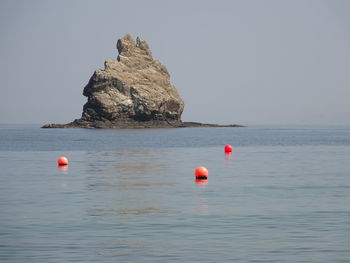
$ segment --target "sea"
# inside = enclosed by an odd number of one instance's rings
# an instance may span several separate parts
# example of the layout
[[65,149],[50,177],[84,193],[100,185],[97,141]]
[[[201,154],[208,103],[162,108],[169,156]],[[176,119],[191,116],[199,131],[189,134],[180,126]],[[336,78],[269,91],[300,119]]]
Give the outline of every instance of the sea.
[[[350,262],[350,126],[254,126],[242,128],[198,128],[115,130],[109,129],[41,129],[39,125],[0,125],[0,262],[24,262],[28,263],[55,262],[277,262]],[[194,172],[197,166],[205,166],[209,172],[208,181],[195,181]],[[59,167],[56,160],[61,156],[68,157],[69,166]],[[233,154],[224,154],[224,147],[227,143],[233,146]]]

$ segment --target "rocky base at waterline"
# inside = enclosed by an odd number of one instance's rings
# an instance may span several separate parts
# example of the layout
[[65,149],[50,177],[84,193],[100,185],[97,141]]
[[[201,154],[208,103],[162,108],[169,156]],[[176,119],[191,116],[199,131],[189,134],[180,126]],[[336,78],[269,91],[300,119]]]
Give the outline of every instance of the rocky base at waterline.
[[168,128],[173,127],[177,128],[184,127],[243,127],[239,125],[226,125],[206,124],[194,122],[182,122],[181,115],[184,109],[184,103],[175,87],[170,83],[170,75],[166,67],[157,60],[153,58],[152,53],[147,42],[138,38],[135,40],[128,34],[122,38],[118,39],[117,44],[118,55],[116,60],[107,60],[104,64],[104,69],[96,70],[83,90],[83,95],[87,97],[87,101],[83,108],[82,117],[67,124],[48,124],[43,126],[43,128]]
[[47,124],[41,127],[44,128],[91,128],[114,129],[132,129],[155,128],[178,128],[201,127],[244,127],[246,126],[235,124],[223,125],[215,124],[211,124],[195,122],[171,122],[151,121],[143,122],[137,121],[115,122],[103,122],[99,121],[91,122],[86,122],[79,119],[67,124]]

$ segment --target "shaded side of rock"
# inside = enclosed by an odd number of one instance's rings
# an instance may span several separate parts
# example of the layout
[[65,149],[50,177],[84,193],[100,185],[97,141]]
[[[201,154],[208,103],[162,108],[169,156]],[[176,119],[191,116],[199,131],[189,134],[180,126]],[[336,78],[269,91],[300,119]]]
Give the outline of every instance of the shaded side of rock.
[[100,121],[88,122],[84,122],[79,119],[67,124],[47,124],[41,127],[44,128],[91,128],[114,129],[134,129],[157,128],[203,128],[236,127],[244,127],[246,126],[235,124],[223,125],[215,124],[211,124],[195,122],[180,122],[172,124],[173,123],[169,123],[162,121],[157,121],[137,122],[133,121],[129,122],[119,122],[117,123]]

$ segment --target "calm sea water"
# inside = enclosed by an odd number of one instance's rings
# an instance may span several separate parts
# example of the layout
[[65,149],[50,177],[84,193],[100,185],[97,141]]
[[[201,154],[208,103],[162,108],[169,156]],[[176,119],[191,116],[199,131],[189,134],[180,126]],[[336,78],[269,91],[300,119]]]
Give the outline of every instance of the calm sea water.
[[[238,262],[350,262],[350,127],[274,127],[162,129],[140,130],[50,129],[41,129],[37,126],[0,125],[0,262]],[[208,184],[197,184],[194,180],[193,171],[199,165],[207,166],[209,173]],[[70,163],[67,168],[57,168],[56,161],[61,154],[69,158]],[[234,146],[233,155],[223,154],[223,146],[228,143]]]

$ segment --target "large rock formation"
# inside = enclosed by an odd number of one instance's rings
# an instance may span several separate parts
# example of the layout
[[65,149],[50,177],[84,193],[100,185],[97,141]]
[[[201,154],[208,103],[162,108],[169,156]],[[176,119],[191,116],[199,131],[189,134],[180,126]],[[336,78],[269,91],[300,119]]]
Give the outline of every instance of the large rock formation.
[[58,124],[49,124],[42,127],[46,128],[69,127],[95,127],[99,128],[168,127],[201,126],[204,124],[196,123],[183,123],[181,120],[181,115],[184,109],[184,103],[174,86],[170,82],[170,76],[166,68],[157,60],[152,57],[152,53],[147,43],[137,38],[135,42],[128,33],[127,35],[117,41],[117,49],[119,53],[117,60],[111,60],[105,61],[105,68],[100,70],[96,70],[85,87],[83,93],[88,99],[87,103],[83,107],[82,117],[70,123],[62,125]]
[[84,105],[83,114],[81,120],[89,122],[101,121],[118,124],[122,123],[155,121],[158,122],[168,122],[176,125],[181,121],[181,117],[184,107],[184,103],[174,86],[170,82],[170,76],[166,68],[157,60],[153,59],[151,51],[147,43],[137,38],[135,42],[130,35],[127,35],[117,41],[117,47],[119,54],[116,61],[112,60],[106,61],[104,70],[96,70],[89,82],[84,89],[83,95],[88,98],[88,102]]

